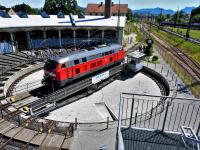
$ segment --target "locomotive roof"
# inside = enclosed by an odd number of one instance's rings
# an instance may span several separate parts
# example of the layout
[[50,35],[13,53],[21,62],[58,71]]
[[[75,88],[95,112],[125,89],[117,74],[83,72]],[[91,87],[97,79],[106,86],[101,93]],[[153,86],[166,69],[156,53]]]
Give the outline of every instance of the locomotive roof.
[[116,49],[120,49],[122,46],[119,44],[112,44],[105,47],[101,48],[98,48],[94,50],[89,51],[85,51],[77,52],[66,55],[62,54],[64,55],[59,55],[52,58],[50,59],[53,60],[59,63],[63,63],[74,60],[90,56],[101,53]]

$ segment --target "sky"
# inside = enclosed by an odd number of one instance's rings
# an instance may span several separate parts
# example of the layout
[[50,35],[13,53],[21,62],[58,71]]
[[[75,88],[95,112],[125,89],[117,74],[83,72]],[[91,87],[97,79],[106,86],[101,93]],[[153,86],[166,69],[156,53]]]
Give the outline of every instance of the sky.
[[[133,9],[133,10],[145,8],[151,8],[160,7],[166,9],[170,9],[177,10],[178,8],[181,9],[186,7],[195,6],[199,6],[200,4],[200,0],[121,0],[121,3],[124,3],[129,5],[129,8]],[[0,0],[0,5],[4,5],[5,6],[10,7],[16,4],[20,4],[24,2],[25,3],[33,7],[37,8],[41,8],[44,4],[44,1],[46,0]],[[77,0],[79,5],[79,6],[86,7],[88,3],[100,3],[101,1],[105,2],[105,0]],[[119,3],[119,0],[113,0],[114,3]]]

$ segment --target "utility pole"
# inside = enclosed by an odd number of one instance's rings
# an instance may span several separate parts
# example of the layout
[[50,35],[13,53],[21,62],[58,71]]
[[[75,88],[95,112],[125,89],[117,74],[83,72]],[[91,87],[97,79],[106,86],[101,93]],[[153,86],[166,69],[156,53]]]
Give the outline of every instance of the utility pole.
[[160,27],[162,16],[163,9],[161,7],[160,12],[159,20],[158,24],[159,22],[158,29],[160,29]]
[[177,26],[177,22],[179,25],[179,6],[178,8],[176,18],[175,29]]
[[120,0],[119,1],[118,15],[117,26],[117,30],[118,34],[117,32],[118,36],[118,42],[122,41],[120,39],[120,5],[121,7],[120,3],[121,5]]

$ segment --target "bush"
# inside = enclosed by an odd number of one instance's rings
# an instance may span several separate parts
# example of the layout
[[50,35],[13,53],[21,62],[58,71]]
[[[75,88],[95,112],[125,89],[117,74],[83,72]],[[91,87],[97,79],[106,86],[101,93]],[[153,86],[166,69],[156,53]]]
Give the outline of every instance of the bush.
[[152,56],[153,52],[153,47],[151,46],[145,46],[145,50],[144,53],[148,56]]
[[158,56],[153,56],[152,59],[153,62],[158,61]]

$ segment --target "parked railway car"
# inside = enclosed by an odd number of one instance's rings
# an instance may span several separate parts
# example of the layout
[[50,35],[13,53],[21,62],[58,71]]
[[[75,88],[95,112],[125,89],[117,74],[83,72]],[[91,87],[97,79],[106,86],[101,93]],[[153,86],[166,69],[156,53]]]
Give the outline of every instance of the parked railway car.
[[79,78],[87,75],[105,68],[110,66],[119,64],[123,61],[125,56],[125,52],[120,44],[111,44],[111,45],[107,45],[103,47],[97,47],[92,50],[84,50],[72,53],[68,55],[59,55],[48,59],[45,64],[44,67],[44,77],[43,82],[48,83],[55,83],[58,87],[62,87],[68,83],[68,82]]

